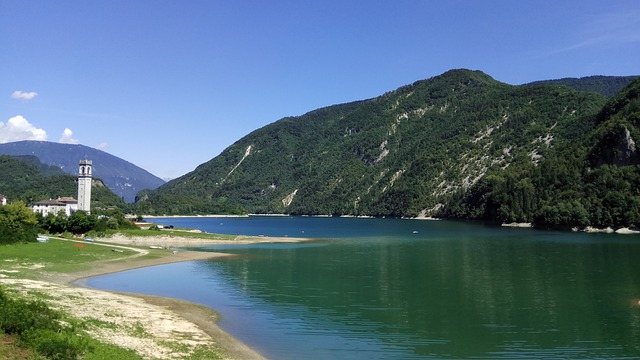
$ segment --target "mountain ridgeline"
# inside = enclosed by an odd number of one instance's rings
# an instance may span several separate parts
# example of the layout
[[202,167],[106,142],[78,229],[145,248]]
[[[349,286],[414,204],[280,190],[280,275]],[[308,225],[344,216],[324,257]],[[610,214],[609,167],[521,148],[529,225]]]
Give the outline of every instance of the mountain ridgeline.
[[93,163],[93,175],[103,180],[105,185],[128,202],[133,202],[138,191],[145,189],[154,189],[163,184],[164,181],[141,168],[124,160],[100,150],[77,144],[65,144],[43,141],[20,141],[0,144],[0,154],[13,155],[34,155],[44,164],[55,166],[72,175],[77,175],[79,159],[90,159]]
[[[77,197],[78,190],[77,177],[66,173],[58,167],[44,164],[36,157],[31,155],[19,156],[0,155],[0,194],[7,196],[10,202],[21,201],[29,205],[41,200],[52,199],[60,197]],[[94,178],[92,182],[92,208],[106,208],[117,207],[123,209],[128,206],[119,196],[115,194],[98,178]]]
[[640,225],[640,208],[638,156],[635,143],[638,138],[638,80],[632,82],[612,99],[593,91],[580,91],[568,86],[549,83],[514,86],[502,83],[479,71],[452,70],[439,76],[405,86],[376,98],[322,108],[297,117],[288,117],[250,133],[195,170],[152,191],[141,192],[136,206],[139,213],[168,214],[238,213],[244,212],[269,213],[387,216],[402,217],[435,216],[508,222],[533,222],[542,226],[588,225],[607,226]]

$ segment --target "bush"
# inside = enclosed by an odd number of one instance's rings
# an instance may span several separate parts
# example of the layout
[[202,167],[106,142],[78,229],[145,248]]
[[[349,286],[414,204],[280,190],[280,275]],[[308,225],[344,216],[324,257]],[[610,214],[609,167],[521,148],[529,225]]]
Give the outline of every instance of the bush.
[[76,333],[74,326],[62,321],[62,314],[48,307],[44,302],[35,300],[15,299],[9,296],[4,290],[0,288],[0,330],[5,333],[15,335],[27,347],[32,349],[49,358],[62,360],[78,358],[89,349],[89,339]]
[[0,206],[0,244],[7,244],[25,242],[35,241],[37,234],[37,220],[34,212],[21,202],[9,204],[8,205]]
[[58,360],[73,359],[78,359],[88,348],[88,344],[89,340],[83,336],[79,336],[70,331],[64,331],[58,332],[47,329],[38,329],[24,332],[21,339],[29,346],[41,354],[49,358]]

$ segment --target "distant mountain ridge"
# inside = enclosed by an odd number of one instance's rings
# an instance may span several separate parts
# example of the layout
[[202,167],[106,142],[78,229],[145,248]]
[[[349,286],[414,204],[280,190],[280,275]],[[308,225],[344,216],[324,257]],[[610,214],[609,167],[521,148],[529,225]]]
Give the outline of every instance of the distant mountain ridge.
[[536,81],[525,85],[539,85],[543,84],[562,85],[568,86],[576,90],[583,91],[591,91],[599,93],[610,98],[620,91],[639,76],[586,76],[588,77],[574,78],[566,78],[550,80]]
[[32,155],[38,158],[44,164],[55,166],[72,175],[77,175],[79,160],[84,159],[93,160],[93,176],[102,179],[108,188],[128,202],[133,202],[137,192],[146,189],[154,189],[165,183],[162,179],[131,163],[100,150],[77,144],[65,144],[43,141],[20,141],[0,144],[0,154],[13,155]]
[[[41,163],[37,157],[29,155],[24,156],[0,155],[0,193],[8,197],[9,202],[22,201],[29,205],[41,200],[54,199],[60,197],[77,197],[77,177],[66,173],[59,168]],[[123,209],[130,205],[125,204],[121,197],[115,194],[97,178],[92,183],[92,208],[103,208],[118,207]]]

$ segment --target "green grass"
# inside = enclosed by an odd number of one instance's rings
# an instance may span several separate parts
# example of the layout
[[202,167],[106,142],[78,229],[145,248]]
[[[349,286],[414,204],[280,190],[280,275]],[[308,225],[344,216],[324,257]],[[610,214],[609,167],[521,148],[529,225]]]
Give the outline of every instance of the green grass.
[[13,336],[5,334],[0,331],[0,359],[25,360],[43,360],[47,358],[37,353],[33,350],[25,348],[19,345],[17,339]]
[[112,251],[111,247],[98,245],[86,242],[79,243],[51,238],[47,243],[37,243],[39,242],[4,245],[0,254],[0,269],[10,268],[18,270],[21,278],[35,278],[44,271],[66,273],[85,270],[90,268],[91,264],[97,261],[115,260],[135,254],[132,250],[125,250],[121,253]]
[[[108,261],[129,261],[134,262],[139,260],[166,256],[166,251],[160,250],[151,250],[149,254],[142,257],[127,259],[137,252],[119,248],[123,253],[111,251],[115,247],[99,245],[105,242],[92,243],[84,241],[78,242],[52,238],[46,243],[33,242],[0,246],[0,274],[7,277],[27,279],[41,279],[44,273],[67,273],[86,270],[97,262]],[[84,354],[83,359],[90,360],[106,359],[113,360],[143,359],[133,351],[87,337],[83,337],[88,343],[89,351]],[[4,335],[0,329],[0,359],[17,359],[40,360],[44,358],[32,350],[25,348],[24,344],[16,343],[11,336]],[[117,231],[126,236],[154,236],[165,235],[195,238],[223,240],[233,240],[236,236],[195,233],[178,230],[135,230]],[[216,359],[225,357],[220,349],[214,345],[209,346],[198,346],[191,349],[190,359]],[[115,325],[106,321],[92,320],[77,320],[85,327],[101,327],[112,329]],[[48,295],[33,291],[23,294],[30,298],[46,302],[50,300]],[[143,338],[150,336],[142,327],[121,330]],[[184,350],[180,344],[172,344],[176,350]],[[10,293],[15,293],[10,289],[5,289]],[[136,247],[131,244],[126,247]],[[148,251],[148,247],[141,247]],[[103,240],[108,243],[108,238]]]
[[92,350],[88,353],[84,355],[83,359],[86,360],[137,360],[144,358],[140,356],[134,351],[129,349],[125,349],[120,347],[95,340],[91,340],[89,344]]

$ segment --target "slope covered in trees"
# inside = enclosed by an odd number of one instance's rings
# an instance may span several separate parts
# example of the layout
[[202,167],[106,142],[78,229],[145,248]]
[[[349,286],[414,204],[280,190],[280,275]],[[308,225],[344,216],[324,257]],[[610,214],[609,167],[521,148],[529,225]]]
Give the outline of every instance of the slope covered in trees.
[[[43,164],[36,158],[32,156],[24,156],[14,157],[6,155],[0,155],[0,193],[8,197],[10,201],[22,201],[28,205],[41,200],[70,196],[77,197],[77,181],[76,177],[66,174],[58,168]],[[92,191],[92,207],[106,208],[116,206],[120,208],[126,208],[127,204],[104,185],[100,179],[94,179]]]
[[[155,191],[140,193],[136,206],[139,213],[184,214],[231,212],[395,216],[421,216],[429,215],[516,221],[533,221],[540,218],[540,223],[564,223],[551,219],[555,211],[581,211],[580,206],[564,209],[576,198],[567,192],[558,204],[550,194],[561,194],[575,182],[595,141],[587,135],[598,125],[597,116],[607,101],[605,96],[592,92],[578,91],[563,85],[546,84],[514,86],[498,82],[480,71],[453,70],[439,76],[403,87],[373,99],[322,108],[298,117],[285,118],[248,134],[213,159],[201,165],[192,172],[170,182]],[[510,200],[497,195],[516,189],[525,194],[522,206],[508,206]],[[535,177],[553,177],[552,184],[543,183]],[[587,174],[597,177],[601,167]],[[606,217],[597,224],[607,223]]]
[[587,76],[589,77],[575,78],[565,78],[553,80],[536,81],[529,84],[530,85],[552,84],[553,85],[564,85],[580,91],[590,91],[599,93],[607,97],[612,97],[620,91],[627,85],[634,80],[638,78],[638,76]]
[[163,184],[163,180],[131,163],[100,150],[77,144],[66,144],[44,141],[19,141],[0,144],[0,154],[16,156],[23,155],[34,155],[44,164],[50,165],[62,169],[66,174],[76,175],[78,170],[78,160],[83,159],[90,159],[93,163],[93,176],[102,179],[103,183],[115,193],[123,198],[128,202],[133,202],[137,192],[146,189],[154,189]]
[[592,226],[607,227],[640,226],[640,155],[636,142],[640,137],[640,78],[630,84],[608,102],[593,119],[592,123],[584,123],[584,131],[549,149],[539,165],[493,171],[467,191],[457,193],[456,197],[450,200],[441,215],[449,217],[474,218],[505,222],[520,221],[533,222],[539,226],[549,227]]

